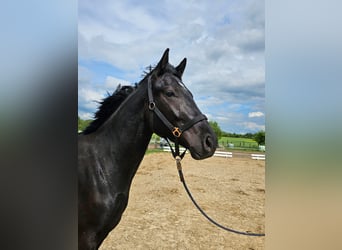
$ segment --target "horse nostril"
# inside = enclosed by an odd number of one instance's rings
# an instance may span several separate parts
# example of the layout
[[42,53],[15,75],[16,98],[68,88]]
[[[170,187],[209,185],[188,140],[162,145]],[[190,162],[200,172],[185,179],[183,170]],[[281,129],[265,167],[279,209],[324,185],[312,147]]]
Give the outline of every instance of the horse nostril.
[[210,136],[207,136],[206,141],[205,139],[205,143],[208,148],[212,148],[213,145],[212,140]]

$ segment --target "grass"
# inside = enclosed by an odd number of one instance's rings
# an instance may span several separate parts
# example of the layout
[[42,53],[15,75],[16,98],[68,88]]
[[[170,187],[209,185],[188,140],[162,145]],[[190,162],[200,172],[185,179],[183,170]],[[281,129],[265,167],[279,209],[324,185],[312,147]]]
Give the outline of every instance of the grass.
[[157,148],[155,149],[147,149],[145,153],[146,154],[155,153],[164,152],[163,149]]
[[[219,140],[219,145],[228,148],[228,143],[230,144],[234,144],[234,148],[237,149],[250,150],[258,150],[258,144],[255,140],[247,138],[243,138],[227,137],[221,137]],[[234,149],[233,148],[229,148],[232,149]]]

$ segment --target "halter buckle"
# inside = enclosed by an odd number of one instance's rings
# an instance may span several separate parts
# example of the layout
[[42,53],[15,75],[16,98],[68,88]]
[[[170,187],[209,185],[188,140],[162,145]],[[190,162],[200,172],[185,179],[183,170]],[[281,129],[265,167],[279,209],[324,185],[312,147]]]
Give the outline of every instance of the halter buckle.
[[181,136],[182,132],[178,127],[174,127],[172,131],[172,133],[175,137],[179,138]]
[[156,105],[154,102],[150,102],[148,106],[149,110],[153,111],[155,109]]

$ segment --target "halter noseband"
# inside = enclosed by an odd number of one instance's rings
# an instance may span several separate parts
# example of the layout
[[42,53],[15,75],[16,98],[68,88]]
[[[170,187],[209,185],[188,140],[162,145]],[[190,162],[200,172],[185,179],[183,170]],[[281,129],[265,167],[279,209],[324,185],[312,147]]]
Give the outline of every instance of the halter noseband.
[[[207,120],[207,118],[204,114],[200,114],[195,117],[180,127],[175,126],[170,122],[169,121],[158,108],[155,103],[154,100],[152,90],[151,76],[149,76],[148,81],[148,96],[149,102],[148,106],[149,110],[155,113],[158,117],[171,132],[173,134],[175,141],[176,152],[173,151],[171,145],[170,147],[172,151],[174,158],[176,158],[176,156],[180,156],[179,153],[179,145],[178,140],[184,132],[200,121]],[[152,131],[153,129],[153,116],[154,115],[150,116],[150,124]],[[183,158],[184,154],[182,154],[181,158]],[[169,144],[170,145],[169,141],[166,139]]]

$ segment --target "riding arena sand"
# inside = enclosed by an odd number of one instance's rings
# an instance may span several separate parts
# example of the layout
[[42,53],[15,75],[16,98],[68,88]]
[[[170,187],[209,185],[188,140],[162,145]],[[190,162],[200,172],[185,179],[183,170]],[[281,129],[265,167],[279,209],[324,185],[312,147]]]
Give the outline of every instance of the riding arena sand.
[[[206,250],[211,249],[260,250],[265,248],[265,237],[253,237],[231,233],[217,227],[209,222],[195,207],[187,195],[179,178],[175,162],[170,153],[162,152],[146,154],[133,180],[128,205],[119,224],[107,237],[101,246],[100,250],[166,249],[201,249]],[[197,202],[210,217],[222,225],[236,230],[257,233],[265,233],[265,160],[253,160],[248,153],[233,152],[233,158],[212,157],[204,160],[194,160],[188,153],[182,161],[183,172],[189,189]]]

